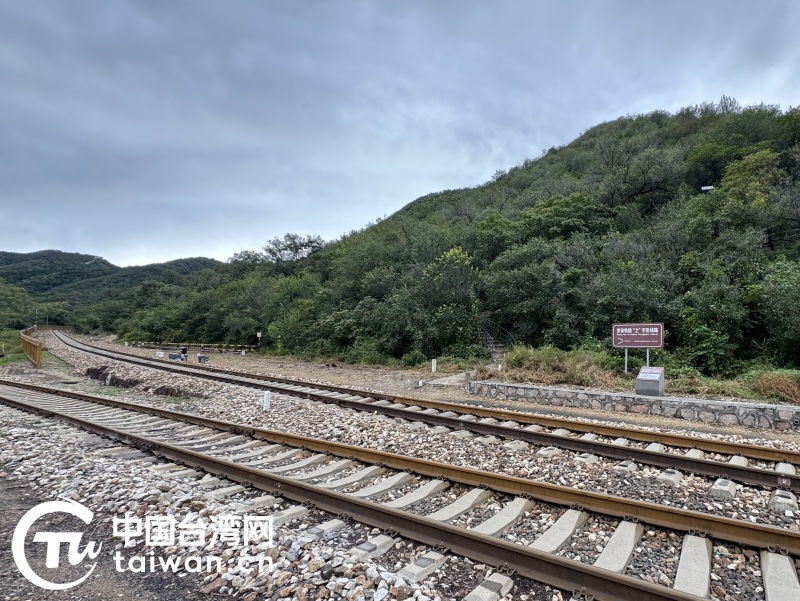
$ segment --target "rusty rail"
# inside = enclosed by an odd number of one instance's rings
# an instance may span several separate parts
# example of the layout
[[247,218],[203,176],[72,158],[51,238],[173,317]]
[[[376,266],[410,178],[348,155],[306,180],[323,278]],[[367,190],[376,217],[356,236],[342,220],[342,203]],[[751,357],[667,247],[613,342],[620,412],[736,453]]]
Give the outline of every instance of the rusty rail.
[[[752,459],[777,462],[800,463],[800,452],[752,445],[616,426],[609,426],[559,418],[540,417],[522,412],[461,405],[440,401],[423,400],[376,393],[371,391],[332,386],[203,366],[184,366],[94,347],[67,337],[58,337],[69,346],[111,358],[115,358],[158,369],[268,390],[280,394],[291,394],[288,390],[275,386],[270,386],[270,382],[307,386],[326,391],[331,391],[414,405],[444,411],[470,413],[476,416],[515,421],[521,424],[537,424],[543,426],[616,437],[622,436],[640,442],[655,442],[680,448],[697,448],[706,452],[743,456]],[[789,488],[800,491],[800,475],[787,475],[768,470],[688,457],[684,455],[666,454],[633,447],[619,447],[612,444],[506,427],[498,424],[488,424],[382,406],[305,392],[293,394],[312,400],[334,404],[360,411],[376,411],[388,416],[415,420],[438,426],[469,430],[476,433],[519,439],[545,446],[557,446],[577,452],[588,452],[618,459],[630,459],[647,464],[678,469],[713,477],[722,477],[761,486]]]
[[[80,427],[150,451],[163,457],[267,491],[275,491],[295,501],[310,501],[322,510],[337,514],[345,513],[359,522],[394,532],[427,545],[443,545],[451,551],[484,563],[508,570],[557,588],[586,591],[586,598],[601,601],[690,601],[698,598],[692,595],[516,544],[342,493],[324,489],[290,478],[273,474],[161,441],[148,438],[51,409],[40,408],[23,401],[0,397],[6,404],[50,417],[54,416]],[[379,455],[383,458],[408,463],[412,470],[422,473],[448,467],[439,474],[456,475],[460,468],[374,451],[367,451],[365,455]],[[364,449],[319,440],[292,436],[256,429],[248,432],[268,440],[274,435],[283,442],[329,444],[336,454]],[[202,421],[206,420],[193,416],[129,405],[131,409],[164,416],[170,414]],[[221,422],[215,425],[224,429],[236,428],[241,431],[242,426]],[[103,404],[121,407],[127,403],[103,399]],[[461,468],[463,472],[479,477],[480,471]],[[741,522],[744,528],[759,529],[745,522]],[[655,512],[665,512],[659,506],[653,505]],[[428,469],[417,469],[423,464],[427,464]],[[775,528],[767,528],[777,533],[782,532]],[[505,477],[518,482],[522,479]],[[676,510],[680,513],[695,513]]]
[[[777,545],[795,555],[800,555],[800,535],[787,529],[642,501],[485,471],[309,437],[281,432],[179,412],[41,386],[0,380],[0,385],[15,388],[19,388],[193,424],[198,426],[245,435],[275,444],[281,444],[336,456],[354,459],[369,464],[378,464],[400,471],[406,470],[432,478],[444,477],[448,480],[469,486],[484,487],[499,492],[517,496],[524,496],[548,503],[564,506],[580,505],[585,510],[625,519],[634,518],[642,522],[683,532],[703,531],[713,538],[764,549]],[[0,394],[2,402],[23,408],[26,403]],[[77,418],[63,413],[63,419],[70,421]],[[164,442],[158,442],[156,446],[165,448]],[[60,415],[56,410],[48,409],[52,413]]]

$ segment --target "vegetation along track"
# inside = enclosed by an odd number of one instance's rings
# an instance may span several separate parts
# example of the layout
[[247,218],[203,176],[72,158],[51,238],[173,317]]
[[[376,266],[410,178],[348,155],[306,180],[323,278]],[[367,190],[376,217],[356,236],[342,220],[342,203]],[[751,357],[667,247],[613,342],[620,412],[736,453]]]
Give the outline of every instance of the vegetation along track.
[[[603,600],[687,600],[707,595],[711,569],[710,538],[760,549],[767,599],[771,601],[778,590],[800,594],[793,559],[778,552],[800,555],[800,535],[780,528],[578,490],[316,439],[282,433],[60,390],[3,382],[0,386],[0,401],[10,406],[67,421],[76,426],[108,436],[163,457],[264,490],[276,491],[293,500],[313,503],[319,508],[336,514],[345,513],[363,523],[430,545],[443,545],[454,552],[491,565],[500,566],[556,588],[579,591],[575,596]],[[674,589],[622,574],[643,530],[641,524],[685,532]],[[588,518],[587,512],[624,519],[594,566],[553,555]],[[533,502],[571,507],[529,546],[508,542],[497,537],[519,520]],[[449,523],[487,498],[491,493],[515,496],[501,511],[468,530]],[[406,509],[452,483],[471,489],[453,502],[424,517]],[[411,478],[407,471],[432,480],[390,503],[380,503],[369,500]],[[367,487],[346,493],[337,491],[369,478],[386,469],[396,472]],[[709,550],[704,564],[696,553]]]
[[[378,412],[390,417],[416,421],[453,430],[463,430],[488,436],[522,440],[533,444],[623,460],[717,478],[724,483],[732,481],[779,489],[800,491],[800,479],[793,465],[800,465],[800,452],[690,436],[647,431],[628,427],[595,424],[566,419],[538,417],[529,413],[394,396],[364,390],[318,384],[208,367],[192,366],[103,349],[80,342],[59,332],[53,332],[59,339],[73,348],[109,358],[163,370],[291,395],[362,411]],[[727,462],[704,459],[704,453],[726,456]],[[764,468],[747,466],[749,459],[766,463]],[[631,442],[648,444],[643,448],[631,446]],[[675,449],[687,449],[688,453],[675,452]]]

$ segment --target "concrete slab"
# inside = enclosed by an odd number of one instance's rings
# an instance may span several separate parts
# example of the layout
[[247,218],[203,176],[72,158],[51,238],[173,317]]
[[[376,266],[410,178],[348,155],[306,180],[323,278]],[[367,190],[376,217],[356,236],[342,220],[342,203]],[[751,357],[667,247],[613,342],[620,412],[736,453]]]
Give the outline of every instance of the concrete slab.
[[293,506],[281,511],[276,512],[271,514],[273,518],[273,527],[278,527],[286,524],[307,514],[309,510],[304,506],[301,505],[297,506]]
[[475,442],[486,445],[496,443],[500,440],[497,437],[489,435],[490,436],[484,436],[475,438]]
[[796,495],[789,491],[776,489],[772,493],[768,506],[771,511],[778,513],[782,513],[788,510],[789,511],[798,512],[798,504]]
[[726,479],[720,478],[713,483],[708,492],[710,497],[718,501],[725,502],[729,502],[734,500],[736,495],[736,486],[733,481]]
[[630,559],[632,553],[638,544],[642,536],[644,529],[643,525],[627,521],[623,521],[618,526],[605,548],[595,562],[593,566],[614,572],[620,573],[624,572]]
[[533,432],[541,432],[543,429],[543,427],[537,424],[532,424],[522,429]]
[[420,501],[430,497],[448,488],[449,484],[442,480],[431,480],[416,489],[397,499],[384,503],[387,507],[391,507],[401,509],[412,505]]
[[557,429],[552,431],[551,434],[558,436],[568,436],[572,433],[568,430],[563,428],[559,428]]
[[675,590],[691,594],[701,598],[708,598],[711,571],[712,553],[712,544],[710,539],[700,537],[692,535],[686,535],[683,540],[678,568],[673,587]]
[[342,528],[347,524],[343,521],[338,519],[332,519],[315,526],[309,528],[303,532],[303,536],[307,536],[317,540],[332,532],[336,531]]
[[207,452],[207,454],[216,455],[227,453],[236,453],[248,450],[252,450],[253,448],[258,447],[263,448],[268,446],[257,440],[249,440],[242,444],[232,447],[227,447],[212,451]]
[[409,482],[414,480],[414,476],[405,472],[399,472],[375,484],[350,493],[353,497],[366,498],[382,494],[388,491],[401,486]]
[[225,481],[221,479],[211,476],[207,476],[199,480],[197,480],[189,484],[194,488],[199,488],[205,490],[210,490],[222,486]]
[[477,421],[477,417],[475,415],[469,414],[461,414],[460,416],[459,414],[459,419],[463,421]]
[[353,547],[346,554],[353,555],[362,561],[373,558],[378,557],[390,549],[394,544],[396,539],[385,535],[380,535],[371,538],[367,541]]
[[234,454],[227,456],[228,460],[239,462],[240,461],[260,456],[268,456],[272,454],[276,454],[281,451],[287,450],[287,447],[278,444],[266,445],[260,442],[257,446],[255,445],[244,452],[234,452],[232,449],[228,450]]
[[499,536],[508,528],[512,526],[534,503],[522,497],[516,497],[514,500],[505,505],[501,511],[472,529],[474,532],[494,537]]
[[519,451],[527,449],[529,446],[528,442],[517,440],[513,441],[510,441],[503,443],[503,447],[513,451]]
[[704,452],[700,449],[693,448],[685,452],[685,457],[695,459],[704,459]]
[[245,436],[236,436],[215,441],[192,445],[182,445],[187,449],[195,451],[205,451],[211,449],[220,449],[225,450],[226,447],[233,446],[248,440]]
[[288,477],[296,480],[306,482],[327,477],[335,474],[355,465],[354,461],[345,459],[333,462],[312,472]]
[[565,512],[552,526],[541,535],[529,546],[534,549],[549,553],[555,553],[563,546],[576,530],[582,526],[587,521],[589,514],[585,512],[570,509]]
[[238,485],[228,486],[230,487],[219,488],[215,489],[208,492],[205,496],[209,498],[217,500],[225,498],[241,492],[245,492],[245,487]]
[[729,463],[732,465],[744,467],[748,466],[749,460],[745,457],[736,455],[729,458]]
[[512,420],[507,420],[499,423],[499,426],[510,428],[519,428],[520,426],[521,425],[517,422]]
[[[276,463],[302,453],[301,449],[289,449],[281,451],[287,448],[281,445],[269,445],[271,446],[253,450],[239,455],[229,455],[228,460],[245,465],[264,465],[268,463]],[[245,459],[250,459],[250,457],[257,457],[249,461],[242,461]],[[271,447],[278,447],[274,449]]]
[[428,415],[438,415],[439,411],[433,408],[428,408],[421,411],[421,414]]
[[579,437],[580,440],[593,441],[597,439],[598,438],[597,434],[591,433],[585,433]]
[[537,451],[536,455],[546,457],[553,457],[558,455],[562,453],[562,449],[555,447],[545,447]]
[[422,580],[434,572],[446,561],[446,556],[434,551],[430,551],[404,567],[396,574],[407,582],[413,584]]
[[477,423],[492,425],[494,424],[498,424],[499,422],[500,421],[495,418],[490,417],[486,417],[478,420]]
[[653,442],[648,445],[645,450],[654,452],[663,453],[665,450],[665,446],[662,444],[657,442]]
[[791,557],[765,551],[760,552],[760,563],[766,597],[766,601],[784,601],[800,599],[800,583],[794,561]]
[[595,455],[588,453],[582,453],[582,454],[575,456],[573,462],[581,464],[592,464],[598,462],[599,458]]
[[492,496],[492,493],[484,489],[474,488],[461,496],[452,503],[430,514],[425,516],[430,519],[443,522],[448,522],[469,511],[473,508],[479,505]]
[[627,439],[623,437],[619,437],[610,443],[615,446],[619,446],[624,447],[629,445],[630,441]]
[[471,432],[464,430],[458,430],[450,433],[449,435],[458,438],[470,438],[474,436]]
[[444,426],[435,426],[437,427],[430,428],[428,433],[431,434],[446,434],[452,431],[448,428]]
[[385,468],[374,466],[369,466],[355,473],[340,479],[331,482],[319,484],[318,487],[329,489],[340,489],[363,481],[377,476],[381,474],[385,471]]
[[261,468],[265,471],[276,474],[282,474],[325,462],[330,460],[330,456],[321,452],[320,454],[316,454],[296,462],[271,468]]
[[190,478],[199,478],[201,475],[201,473],[195,470],[191,469],[182,469],[180,470],[164,472],[161,476],[167,479]]
[[619,474],[622,474],[634,472],[638,470],[638,465],[633,461],[627,460],[620,463],[613,467],[613,471]]
[[658,480],[663,482],[666,484],[675,486],[683,479],[683,475],[680,471],[672,469],[668,469],[661,472],[657,477]]
[[[271,464],[286,460],[302,454],[302,450],[298,449],[289,449],[289,450],[265,456],[259,459],[255,459],[250,461],[240,461],[237,459],[231,459],[242,465],[257,467]],[[266,455],[263,453],[257,453],[257,455]]]
[[178,471],[184,469],[182,466],[177,465],[173,463],[162,463],[164,464],[159,464],[149,467],[150,471],[157,473],[174,471]]
[[495,572],[485,580],[465,597],[463,601],[498,601],[507,595],[513,586],[513,580],[508,576]]
[[271,508],[278,501],[275,497],[270,495],[266,495],[253,499],[248,499],[240,503],[237,503],[230,505],[234,512],[241,513],[246,513],[265,508]]
[[789,463],[780,462],[776,465],[775,470],[778,473],[793,475],[796,475],[796,469],[794,465]]
[[460,415],[452,411],[447,411],[440,414],[441,417],[454,418],[458,417]]

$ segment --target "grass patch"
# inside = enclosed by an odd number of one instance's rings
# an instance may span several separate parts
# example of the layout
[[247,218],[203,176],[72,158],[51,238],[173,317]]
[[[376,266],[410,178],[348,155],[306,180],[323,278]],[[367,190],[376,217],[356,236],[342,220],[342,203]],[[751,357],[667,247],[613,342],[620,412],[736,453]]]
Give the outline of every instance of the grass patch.
[[[639,357],[630,356],[629,361],[629,373],[624,373],[621,360],[613,351],[581,350],[566,351],[548,346],[537,348],[514,346],[507,352],[504,360],[503,371],[499,372],[485,365],[476,369],[475,380],[497,380],[553,386],[582,387],[621,392],[633,392],[635,385],[635,376],[643,363]],[[651,365],[665,365],[666,380],[665,389],[667,394],[677,396],[684,394],[713,397],[723,397],[782,402],[800,405],[800,370],[779,370],[763,364],[754,364],[749,371],[728,379],[703,376],[695,369],[682,364],[677,358],[663,351],[651,353]]]
[[[523,346],[514,346],[506,354],[501,378],[505,380],[519,382],[532,382],[553,386],[563,385],[601,388],[615,390],[629,390],[632,386],[632,376],[619,373],[614,367],[615,359],[604,352],[585,350],[566,351],[550,346],[535,348]],[[496,380],[500,374],[490,368],[481,366],[476,371],[476,379],[490,378]]]
[[29,360],[27,356],[23,353],[13,353],[15,354],[6,355],[0,358],[0,368],[11,364],[28,362]]

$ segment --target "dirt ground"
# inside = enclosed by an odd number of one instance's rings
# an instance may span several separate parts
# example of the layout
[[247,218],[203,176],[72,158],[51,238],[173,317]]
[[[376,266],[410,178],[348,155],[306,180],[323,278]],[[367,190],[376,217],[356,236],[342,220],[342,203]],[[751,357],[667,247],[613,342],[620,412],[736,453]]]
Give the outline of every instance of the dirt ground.
[[[37,497],[35,488],[18,481],[9,480],[0,464],[0,513],[0,599],[7,601],[109,601],[116,599],[123,601],[172,601],[176,599],[194,600],[208,597],[196,592],[202,581],[193,577],[179,578],[173,574],[117,572],[110,553],[113,549],[110,526],[101,522],[104,516],[96,514],[89,527],[76,517],[56,513],[51,517],[43,517],[35,523],[26,539],[26,556],[33,571],[50,582],[71,582],[83,576],[93,562],[97,560],[97,566],[88,579],[74,588],[62,591],[48,591],[35,586],[21,575],[12,559],[11,542],[17,523],[28,510],[44,500]],[[46,543],[32,542],[33,531],[84,532],[80,547],[82,551],[88,540],[104,543],[99,556],[94,560],[87,560],[77,566],[70,566],[63,544],[59,568],[49,569],[45,567]]]

